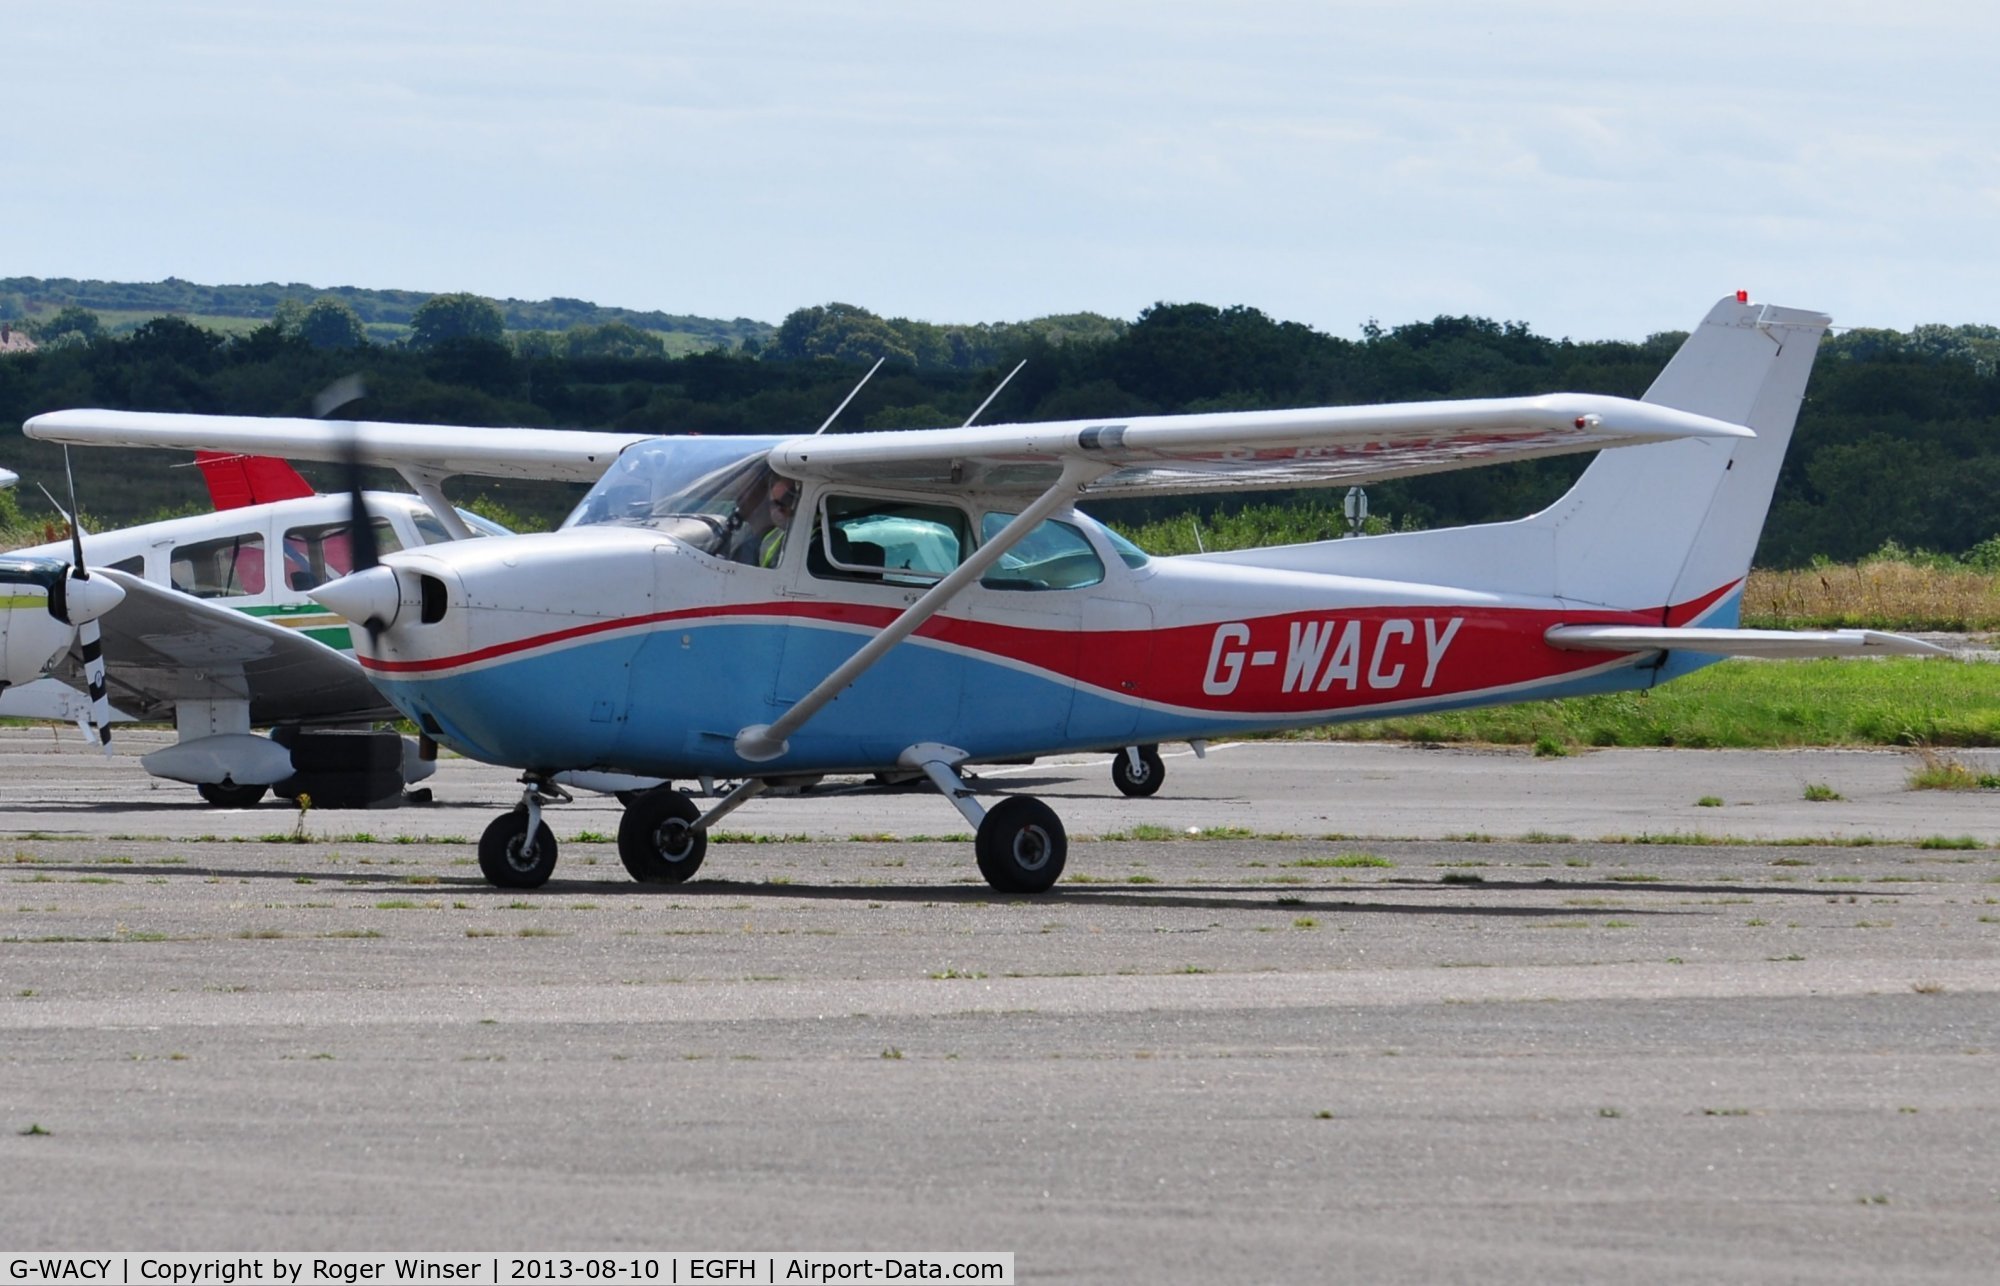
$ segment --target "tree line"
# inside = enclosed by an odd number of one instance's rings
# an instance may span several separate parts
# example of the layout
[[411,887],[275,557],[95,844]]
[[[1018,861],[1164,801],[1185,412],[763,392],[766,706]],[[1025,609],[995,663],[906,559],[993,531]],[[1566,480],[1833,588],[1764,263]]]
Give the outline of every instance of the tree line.
[[[66,309],[99,314],[124,314],[128,319],[108,326],[112,333],[128,332],[154,315],[175,315],[194,318],[284,319],[306,309],[338,305],[359,324],[365,338],[377,342],[402,340],[420,309],[440,295],[426,292],[341,287],[323,288],[305,284],[205,285],[171,277],[159,282],[136,283],[58,278],[0,277],[0,318],[33,333]],[[488,300],[508,332],[555,331],[616,323],[655,335],[684,338],[689,348],[734,347],[765,342],[775,330],[771,324],[747,318],[724,319],[618,308],[559,296],[541,301]]]
[[[42,347],[0,359],[0,462],[30,478],[59,476],[60,454],[19,436],[19,422],[43,410],[81,406],[267,415],[306,415],[314,393],[344,374],[361,374],[369,394],[342,414],[421,423],[549,426],[669,433],[811,432],[878,356],[890,359],[843,415],[835,430],[955,426],[973,411],[1017,360],[1027,364],[984,417],[993,422],[1529,394],[1561,390],[1639,396],[1685,336],[1671,331],[1636,342],[1548,339],[1521,323],[1458,315],[1386,327],[1370,321],[1350,340],[1240,307],[1160,303],[1128,324],[1084,315],[1002,325],[952,327],[882,318],[854,305],[831,304],[795,311],[764,340],[671,357],[642,328],[615,320],[525,331],[510,328],[497,304],[471,296],[433,296],[411,310],[408,340],[387,346],[357,335],[334,304],[315,299],[232,338],[167,315],[117,337],[90,326],[80,305],[67,330],[42,324]],[[1903,547],[1959,555],[2000,533],[2000,330],[1974,326],[1847,332],[1828,339],[1816,368],[1757,559],[1762,566],[1797,567],[1819,558],[1850,561],[1893,541]],[[1371,511],[1397,526],[1432,526],[1513,518],[1548,504],[1583,467],[1573,456],[1406,480],[1370,488]],[[121,524],[201,503],[200,487],[152,453],[78,457],[87,513]],[[1324,497],[1192,498],[1123,503],[1106,516],[1135,523],[1274,500],[1328,512]],[[501,487],[463,479],[461,490],[488,490],[519,519],[549,521],[567,509],[575,493],[555,486]]]

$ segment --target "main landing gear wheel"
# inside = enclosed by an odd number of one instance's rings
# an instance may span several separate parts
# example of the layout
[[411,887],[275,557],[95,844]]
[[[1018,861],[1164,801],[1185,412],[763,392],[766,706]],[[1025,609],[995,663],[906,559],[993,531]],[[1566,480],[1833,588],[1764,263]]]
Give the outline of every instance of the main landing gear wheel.
[[1134,766],[1132,750],[1122,749],[1115,754],[1111,767],[1111,774],[1115,785],[1124,795],[1132,797],[1149,797],[1157,793],[1163,783],[1165,770],[1157,745],[1150,744],[1136,747],[1138,763]]
[[626,808],[618,832],[618,853],[631,878],[643,883],[680,884],[693,876],[704,860],[707,835],[692,826],[701,816],[701,810],[691,798],[667,785],[644,794]]
[[1060,876],[1066,862],[1066,833],[1056,812],[1040,800],[1025,796],[1010,796],[987,811],[974,839],[977,862],[982,875],[995,890],[1013,893],[1041,893],[1053,886]]
[[254,806],[262,800],[269,787],[265,785],[238,785],[226,781],[222,783],[201,783],[196,786],[202,799],[214,806],[224,808],[246,808]]
[[528,835],[528,814],[524,808],[498,816],[486,829],[480,838],[478,851],[481,870],[491,885],[504,888],[537,888],[548,882],[557,861],[558,853],[556,840],[546,823],[538,823],[532,840]]

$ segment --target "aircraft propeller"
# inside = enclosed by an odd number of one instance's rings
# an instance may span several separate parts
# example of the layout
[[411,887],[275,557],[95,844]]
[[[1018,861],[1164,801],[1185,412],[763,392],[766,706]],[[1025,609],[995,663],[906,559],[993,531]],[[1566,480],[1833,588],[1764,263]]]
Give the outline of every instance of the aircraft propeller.
[[[69,496],[68,518],[72,544],[72,568],[65,596],[66,609],[71,623],[76,625],[90,705],[84,735],[96,740],[107,757],[111,752],[110,707],[99,617],[108,606],[92,611],[90,600],[104,596],[86,591],[80,604],[78,590],[91,582],[84,555],[76,488],[68,447],[64,446],[64,454]],[[120,588],[113,605],[124,597]]]
[[[353,597],[364,605],[352,611],[335,608],[351,620],[359,620],[372,642],[387,628],[395,613],[399,592],[392,572],[380,572],[380,543],[364,496],[362,451],[357,429],[349,423],[343,440],[342,465],[349,501],[350,568],[348,576],[335,583],[335,599],[345,603]],[[336,381],[314,399],[314,417],[323,419],[339,407],[366,395],[361,377],[351,375]],[[325,606],[333,607],[319,590],[313,596]]]

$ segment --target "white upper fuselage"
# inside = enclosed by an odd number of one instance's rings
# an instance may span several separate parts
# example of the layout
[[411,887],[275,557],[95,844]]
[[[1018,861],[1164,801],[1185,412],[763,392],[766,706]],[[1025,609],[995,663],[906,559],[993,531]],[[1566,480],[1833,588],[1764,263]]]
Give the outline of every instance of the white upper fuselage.
[[[343,651],[349,647],[347,623],[309,599],[308,591],[349,571],[346,533],[351,521],[350,501],[345,495],[323,495],[252,505],[84,535],[82,541],[87,567],[120,571],[294,628]],[[420,498],[394,493],[369,492],[366,499],[384,549],[411,548],[451,539]],[[67,539],[16,551],[17,555],[70,559],[73,547]]]

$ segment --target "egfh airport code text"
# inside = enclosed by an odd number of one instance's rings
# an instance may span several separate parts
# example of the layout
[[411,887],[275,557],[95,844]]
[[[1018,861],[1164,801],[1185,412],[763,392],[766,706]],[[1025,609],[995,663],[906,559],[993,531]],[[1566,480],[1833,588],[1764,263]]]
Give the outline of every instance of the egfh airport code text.
[[223,1255],[168,1254],[0,1255],[5,1274],[0,1286],[244,1286],[421,1286],[428,1283],[471,1286],[545,1286],[550,1283],[593,1283],[599,1286],[679,1286],[683,1283],[725,1282],[751,1286],[811,1283],[965,1282],[1014,1286],[1013,1253],[909,1252],[776,1252],[699,1254],[678,1253],[606,1255],[434,1254],[403,1255],[255,1253]]

